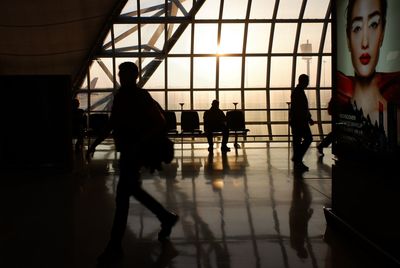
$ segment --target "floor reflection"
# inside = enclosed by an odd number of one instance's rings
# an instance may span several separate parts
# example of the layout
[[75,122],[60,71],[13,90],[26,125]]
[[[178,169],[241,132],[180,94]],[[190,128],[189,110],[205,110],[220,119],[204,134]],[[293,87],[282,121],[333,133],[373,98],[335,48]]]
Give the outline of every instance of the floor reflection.
[[[307,153],[305,160],[311,171],[301,175],[293,173],[290,168],[290,151],[286,148],[240,148],[223,155],[218,149],[210,155],[206,148],[176,149],[174,162],[164,166],[162,171],[151,174],[144,170],[142,174],[144,188],[167,207],[180,215],[180,220],[172,232],[170,245],[161,245],[156,239],[159,228],[159,220],[132,198],[129,214],[128,226],[124,240],[125,258],[116,267],[247,267],[368,267],[357,265],[368,263],[346,247],[347,255],[341,250],[347,242],[331,235],[328,242],[326,238],[326,224],[322,208],[330,202],[331,174],[332,156],[327,153],[323,159],[319,159],[314,147]],[[1,188],[3,204],[8,204],[3,209],[10,217],[2,217],[2,238],[6,246],[12,235],[14,241],[11,245],[23,244],[25,248],[35,248],[34,242],[38,232],[58,234],[61,229],[66,238],[52,239],[52,246],[42,242],[38,248],[54,257],[49,259],[53,267],[65,267],[84,268],[96,266],[96,258],[102,251],[109,237],[114,209],[115,188],[118,178],[117,154],[113,151],[97,154],[89,166],[80,159],[75,169],[64,182],[75,185],[68,191],[59,185],[60,177],[36,181],[41,183],[32,183],[32,174],[28,178],[18,180],[25,183],[24,187],[15,187],[11,184]],[[37,261],[32,255],[41,256],[39,252],[26,254],[31,258],[14,258],[18,251],[13,252],[11,247],[4,247],[0,261],[1,267],[42,267],[31,264]],[[12,222],[19,222],[21,234],[7,232]],[[57,252],[60,248],[73,254],[64,259]],[[27,204],[32,213],[19,213],[23,204]],[[57,210],[59,221],[53,221],[54,207],[63,208]],[[15,196],[20,197],[18,203],[12,204],[6,200],[15,200]],[[56,192],[43,189],[53,189],[54,185],[63,190]],[[34,193],[40,193],[41,197],[32,202]],[[53,264],[56,258],[61,264]],[[53,197],[50,204],[47,196]],[[40,217],[34,217],[35,212],[39,213]],[[54,225],[49,222],[63,223]],[[35,233],[30,226],[35,226]]]
[[[179,251],[178,264],[180,259],[191,259],[193,267],[229,267],[237,265],[237,258],[246,252],[245,257],[252,267],[263,267],[272,261],[265,257],[265,252],[274,252],[274,263],[280,255],[280,267],[296,267],[297,262],[306,263],[312,267],[318,267],[318,262],[314,256],[312,244],[317,241],[318,247],[323,246],[322,233],[309,237],[307,230],[309,218],[302,222],[304,211],[300,211],[305,205],[307,212],[313,211],[311,194],[302,176],[291,172],[277,170],[274,165],[274,150],[265,150],[263,156],[251,150],[249,156],[246,149],[240,149],[224,155],[218,151],[211,153],[196,150],[184,151],[177,155],[176,161],[166,167],[159,175],[162,180],[149,179],[148,187],[153,187],[161,197],[166,194],[166,205],[181,214],[181,220],[174,232],[174,242]],[[151,235],[157,232],[158,226],[149,222],[148,213],[144,211],[141,215],[147,229],[151,226],[155,229],[146,231]],[[325,170],[320,170],[320,175],[330,178]],[[270,226],[266,230],[263,226]]]
[[308,250],[306,248],[306,243],[309,242],[308,235],[308,223],[313,213],[313,209],[311,207],[311,203],[312,199],[310,191],[307,184],[303,180],[303,174],[296,172],[294,176],[293,182],[292,199],[289,215],[290,237],[290,244],[293,249],[295,249],[299,258],[308,258],[309,256]]

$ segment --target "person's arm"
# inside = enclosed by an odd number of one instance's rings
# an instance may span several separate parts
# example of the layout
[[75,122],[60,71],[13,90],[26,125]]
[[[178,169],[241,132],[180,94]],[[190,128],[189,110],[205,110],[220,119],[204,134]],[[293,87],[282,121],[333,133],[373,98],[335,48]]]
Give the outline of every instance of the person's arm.
[[309,121],[309,125],[311,125],[311,126],[315,124],[315,122],[311,117],[311,113],[310,116]]
[[87,152],[86,153],[86,158],[87,162],[90,162],[96,149],[96,147],[108,137],[113,129],[114,123],[114,119],[117,107],[121,105],[118,105],[118,101],[116,96],[114,96],[113,107],[112,105],[111,115],[105,127],[98,137],[95,140],[88,148]]
[[311,111],[310,113],[308,106],[308,102],[307,104],[308,118],[308,122],[310,126],[311,124],[311,126],[315,124],[314,120],[312,118]]
[[89,147],[86,153],[86,158],[87,162],[90,162],[96,149],[97,145],[98,145],[106,139],[110,134],[112,130],[111,123],[109,120],[106,127],[104,130],[95,140]]

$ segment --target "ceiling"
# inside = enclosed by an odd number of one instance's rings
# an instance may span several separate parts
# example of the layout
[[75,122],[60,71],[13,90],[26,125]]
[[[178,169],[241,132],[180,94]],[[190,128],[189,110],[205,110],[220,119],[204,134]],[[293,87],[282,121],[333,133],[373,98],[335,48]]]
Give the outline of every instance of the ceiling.
[[15,0],[11,1],[0,1],[0,75],[41,75],[56,74],[71,75],[73,80],[87,65],[88,59],[96,46],[107,33],[108,23],[114,14],[118,14],[127,0],[35,0]]

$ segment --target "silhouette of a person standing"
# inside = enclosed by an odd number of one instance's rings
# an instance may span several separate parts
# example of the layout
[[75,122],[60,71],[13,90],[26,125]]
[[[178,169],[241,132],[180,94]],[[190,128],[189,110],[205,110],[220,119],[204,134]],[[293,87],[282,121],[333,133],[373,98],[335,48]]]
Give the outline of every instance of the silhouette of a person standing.
[[224,113],[219,107],[219,100],[213,100],[211,108],[205,112],[203,118],[204,122],[204,126],[209,146],[208,151],[211,152],[213,151],[213,132],[221,131],[223,136],[222,140],[221,149],[222,152],[227,152],[231,150],[227,145],[229,137],[229,130],[227,124],[226,117]]
[[296,170],[307,171],[310,169],[303,163],[303,158],[306,152],[311,144],[313,140],[311,130],[309,125],[313,125],[314,122],[309,111],[308,102],[307,98],[305,94],[304,89],[308,86],[309,82],[309,77],[305,74],[300,74],[297,85],[291,94],[290,119],[290,125],[292,130],[293,138],[293,155],[292,159],[294,163],[294,167]]
[[96,146],[112,133],[115,142],[116,150],[120,152],[119,166],[120,174],[117,187],[116,200],[116,207],[110,240],[105,250],[99,257],[99,261],[113,260],[122,257],[122,248],[121,244],[127,222],[129,207],[129,199],[131,195],[157,216],[161,223],[161,229],[158,234],[159,241],[164,241],[168,238],[174,225],[178,222],[179,217],[166,209],[154,198],[142,188],[142,183],[140,177],[140,171],[141,167],[146,165],[146,161],[144,156],[150,157],[147,149],[155,142],[156,142],[165,130],[165,120],[160,111],[159,105],[146,90],[137,87],[136,82],[138,75],[138,68],[133,62],[125,62],[119,65],[119,77],[121,86],[116,94],[115,93],[109,124],[101,136],[97,138],[89,148],[87,154],[87,159],[90,160],[95,150]]

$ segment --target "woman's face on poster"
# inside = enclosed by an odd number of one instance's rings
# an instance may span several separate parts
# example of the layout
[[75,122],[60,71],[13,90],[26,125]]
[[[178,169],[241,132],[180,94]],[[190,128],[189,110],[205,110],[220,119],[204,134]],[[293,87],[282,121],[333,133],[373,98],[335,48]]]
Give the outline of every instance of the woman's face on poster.
[[369,77],[374,74],[379,58],[379,51],[383,41],[384,33],[384,29],[382,21],[382,13],[380,9],[380,0],[359,0],[355,2],[351,17],[350,33],[348,35],[348,46],[350,50],[352,62],[356,75],[362,77]]

